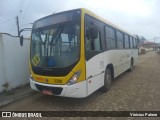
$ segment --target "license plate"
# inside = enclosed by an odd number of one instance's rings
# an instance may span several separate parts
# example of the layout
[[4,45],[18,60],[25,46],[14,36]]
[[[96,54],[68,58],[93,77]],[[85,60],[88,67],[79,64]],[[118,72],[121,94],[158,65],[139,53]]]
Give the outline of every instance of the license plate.
[[48,95],[53,95],[52,91],[48,90],[43,90],[42,93]]

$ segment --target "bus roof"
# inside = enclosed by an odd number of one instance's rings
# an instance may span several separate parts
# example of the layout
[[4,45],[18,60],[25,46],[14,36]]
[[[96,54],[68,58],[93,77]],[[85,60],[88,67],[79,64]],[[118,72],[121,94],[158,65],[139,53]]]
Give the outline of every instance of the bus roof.
[[81,8],[82,12],[87,14],[105,23],[123,32],[128,34],[133,37],[135,37],[135,36],[126,31],[119,27],[115,25],[107,20],[106,20],[103,18],[97,15],[89,10],[85,8]]
[[36,22],[48,17],[58,14],[64,13],[70,11],[79,10],[83,11],[81,12],[84,13],[85,15],[85,13],[103,22],[104,23],[109,25],[127,34],[133,37],[137,37],[134,35],[133,35],[119,27],[115,25],[107,20],[106,20],[103,18],[97,15],[89,10],[85,8],[78,8],[80,9],[76,9],[64,11],[57,13],[46,16],[35,21]]

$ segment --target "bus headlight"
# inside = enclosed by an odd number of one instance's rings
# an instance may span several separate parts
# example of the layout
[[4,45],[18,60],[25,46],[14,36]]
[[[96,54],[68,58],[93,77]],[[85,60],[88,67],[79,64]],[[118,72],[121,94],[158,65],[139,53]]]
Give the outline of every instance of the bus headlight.
[[33,77],[30,73],[30,79],[32,79],[34,81]]
[[71,78],[67,83],[67,85],[72,85],[76,83],[79,77],[81,72],[79,71],[77,71]]

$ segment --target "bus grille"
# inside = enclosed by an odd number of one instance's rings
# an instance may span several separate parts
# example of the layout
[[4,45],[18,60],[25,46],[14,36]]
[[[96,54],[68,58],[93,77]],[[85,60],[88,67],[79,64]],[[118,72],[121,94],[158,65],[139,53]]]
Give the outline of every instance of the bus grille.
[[48,90],[53,91],[51,92],[55,95],[60,95],[63,89],[64,88],[58,87],[52,87],[44,86],[36,84],[35,85],[38,90],[42,92],[44,90]]

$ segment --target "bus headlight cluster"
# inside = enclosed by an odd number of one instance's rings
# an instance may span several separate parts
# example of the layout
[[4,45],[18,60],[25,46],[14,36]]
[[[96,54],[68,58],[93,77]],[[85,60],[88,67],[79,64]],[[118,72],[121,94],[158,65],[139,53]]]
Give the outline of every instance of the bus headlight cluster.
[[67,85],[72,85],[76,83],[79,77],[81,72],[79,71],[77,71],[71,78],[67,83]]
[[30,73],[30,78],[34,81],[33,77]]

